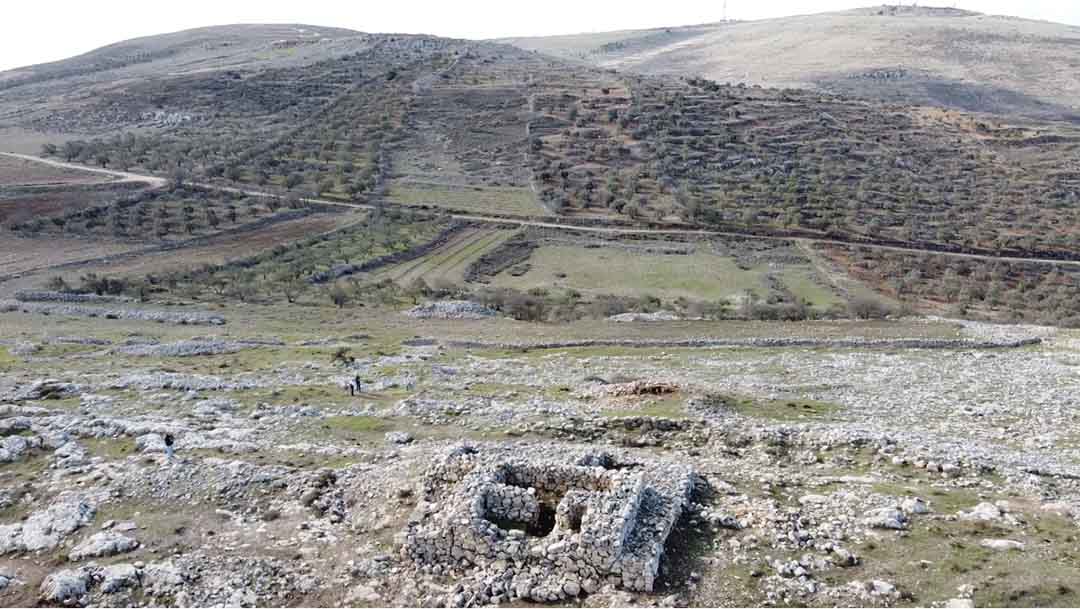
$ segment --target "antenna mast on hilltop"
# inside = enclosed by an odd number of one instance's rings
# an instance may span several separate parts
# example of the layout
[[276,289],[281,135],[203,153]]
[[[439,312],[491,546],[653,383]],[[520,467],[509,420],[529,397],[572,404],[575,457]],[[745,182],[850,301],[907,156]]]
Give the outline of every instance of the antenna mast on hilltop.
[[728,4],[727,0],[723,0],[723,6],[722,21],[726,22],[727,20],[727,4]]

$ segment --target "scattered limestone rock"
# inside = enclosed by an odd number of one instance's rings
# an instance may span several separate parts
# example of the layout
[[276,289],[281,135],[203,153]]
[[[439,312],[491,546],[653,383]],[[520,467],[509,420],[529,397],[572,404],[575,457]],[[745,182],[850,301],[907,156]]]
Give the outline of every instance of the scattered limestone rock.
[[383,600],[381,596],[373,587],[363,584],[359,584],[351,589],[347,595],[345,600],[348,605],[354,606],[361,604],[376,606]]
[[809,494],[803,496],[798,499],[799,503],[803,505],[819,505],[827,503],[830,500],[826,496],[818,494]]
[[242,350],[264,346],[263,343],[215,340],[185,340],[171,343],[159,344],[142,344],[126,345],[114,348],[112,352],[126,355],[144,357],[186,357],[216,355],[236,353]]
[[962,520],[981,521],[991,521],[1000,519],[1002,515],[1001,509],[995,504],[988,502],[981,502],[969,511],[960,511],[959,516]]
[[53,454],[56,467],[60,469],[69,469],[82,466],[88,464],[90,460],[90,455],[86,448],[80,443],[74,440],[68,440],[56,449]]
[[931,511],[929,505],[922,499],[918,497],[910,497],[905,499],[901,504],[901,508],[905,513],[912,514],[926,514]]
[[870,510],[866,512],[863,517],[863,524],[874,528],[878,528],[894,530],[904,530],[908,528],[908,519],[904,513],[894,507],[888,507]]
[[392,444],[401,445],[405,445],[413,442],[414,440],[413,436],[407,432],[401,431],[392,431],[386,433],[385,436],[386,441]]
[[157,433],[147,433],[136,438],[136,450],[141,453],[163,453],[165,450],[164,435]]
[[892,596],[897,594],[897,590],[894,584],[880,580],[873,580],[870,584],[870,591],[873,596]]
[[844,567],[851,567],[859,565],[859,557],[849,550],[842,548],[835,548],[833,551],[834,562],[839,566]]
[[142,586],[150,595],[162,595],[173,594],[184,585],[185,579],[180,569],[171,561],[163,561],[147,564],[142,571]]
[[17,341],[14,346],[10,348],[10,353],[15,356],[26,357],[33,355],[41,350],[41,346],[35,343],[24,341]]
[[1022,543],[1014,540],[1004,539],[984,539],[980,542],[980,546],[986,548],[997,551],[1023,551],[1026,546]]

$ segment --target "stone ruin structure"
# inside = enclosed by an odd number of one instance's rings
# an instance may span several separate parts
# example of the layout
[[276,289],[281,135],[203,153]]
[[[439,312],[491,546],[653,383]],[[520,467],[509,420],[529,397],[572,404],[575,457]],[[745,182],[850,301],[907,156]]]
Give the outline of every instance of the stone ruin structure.
[[402,536],[402,552],[422,570],[445,574],[469,571],[476,591],[465,585],[465,593],[475,595],[472,602],[459,594],[456,605],[515,599],[549,602],[591,593],[608,584],[631,591],[653,591],[667,538],[689,502],[695,479],[694,471],[683,465],[658,462],[622,461],[610,453],[576,452],[559,447],[556,457],[527,457],[505,449],[478,449],[460,444],[430,467],[424,481],[423,498]]

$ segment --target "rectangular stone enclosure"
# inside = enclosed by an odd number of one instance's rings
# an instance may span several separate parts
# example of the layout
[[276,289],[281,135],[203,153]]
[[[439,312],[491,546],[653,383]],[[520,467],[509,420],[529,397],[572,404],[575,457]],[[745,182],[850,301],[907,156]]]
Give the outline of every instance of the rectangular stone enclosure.
[[448,574],[461,569],[477,568],[490,571],[506,582],[506,594],[511,598],[550,602],[592,591],[607,583],[631,591],[653,591],[667,539],[690,499],[696,474],[687,466],[656,461],[625,460],[611,453],[553,450],[552,456],[523,457],[507,449],[479,449],[463,445],[455,447],[431,465],[424,479],[423,499],[404,533],[403,552],[421,568]]

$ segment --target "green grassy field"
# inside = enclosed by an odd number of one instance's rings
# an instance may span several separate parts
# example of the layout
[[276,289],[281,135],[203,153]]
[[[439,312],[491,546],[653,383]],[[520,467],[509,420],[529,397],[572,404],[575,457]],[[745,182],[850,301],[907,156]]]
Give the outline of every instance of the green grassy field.
[[764,269],[743,270],[737,267],[734,259],[703,251],[697,251],[689,255],[664,255],[641,253],[617,249],[590,249],[580,246],[558,246],[539,247],[529,260],[530,270],[517,278],[504,271],[494,279],[493,285],[526,290],[537,287],[551,287],[572,288],[584,293],[597,293],[636,296],[651,294],[670,298],[683,297],[702,300],[735,299],[749,290],[763,297],[769,292],[763,281],[766,273]]
[[496,213],[526,215],[550,215],[537,201],[529,188],[505,187],[445,186],[432,184],[398,183],[391,186],[388,196],[390,202],[406,205],[429,205],[479,213]]
[[779,276],[785,287],[797,297],[808,302],[812,306],[819,309],[827,309],[833,305],[844,305],[844,300],[833,290],[825,286],[811,267],[791,266],[780,271]]

